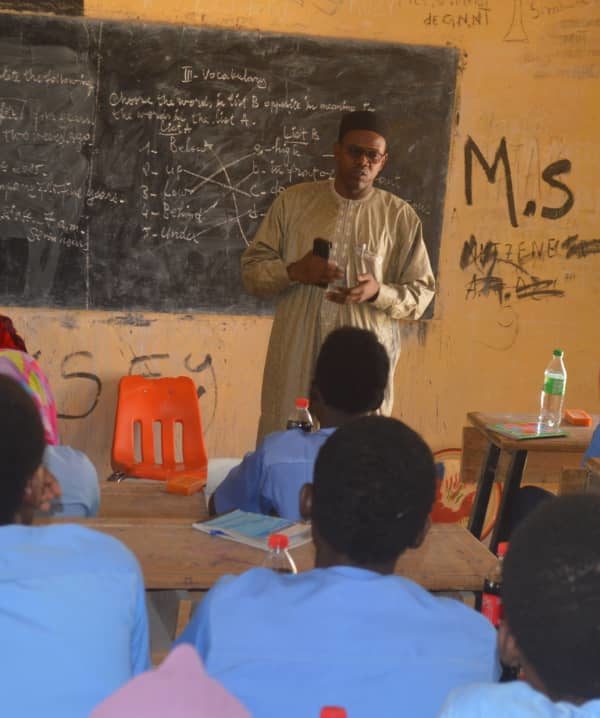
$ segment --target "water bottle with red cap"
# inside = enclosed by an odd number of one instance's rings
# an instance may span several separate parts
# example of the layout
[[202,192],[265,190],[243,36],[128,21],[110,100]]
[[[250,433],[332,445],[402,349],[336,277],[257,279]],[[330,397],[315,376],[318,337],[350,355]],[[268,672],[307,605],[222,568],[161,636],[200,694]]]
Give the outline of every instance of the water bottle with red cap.
[[502,577],[503,561],[508,549],[508,542],[499,542],[497,549],[497,562],[492,572],[485,577],[482,598],[482,606],[481,611],[497,629],[503,617],[502,594]]
[[313,422],[312,417],[309,411],[309,403],[308,398],[300,397],[295,400],[294,410],[287,420],[286,429],[301,429],[306,432],[311,432],[313,428]]
[[326,706],[321,709],[320,714],[320,718],[347,718],[347,713],[345,709],[341,707],[333,706]]
[[288,549],[289,545],[289,540],[287,535],[274,533],[269,536],[268,541],[269,551],[262,566],[268,568],[278,573],[293,574],[297,574],[297,568],[293,559],[289,553]]

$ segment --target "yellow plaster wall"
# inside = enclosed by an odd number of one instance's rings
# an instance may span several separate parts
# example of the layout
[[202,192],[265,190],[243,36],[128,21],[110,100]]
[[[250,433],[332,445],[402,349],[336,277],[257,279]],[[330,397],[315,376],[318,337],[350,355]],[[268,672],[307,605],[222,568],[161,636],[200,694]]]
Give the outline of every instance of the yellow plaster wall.
[[[569,373],[567,405],[600,411],[597,385],[600,326],[596,305],[600,296],[600,253],[600,175],[598,129],[600,122],[600,0],[338,0],[178,0],[86,0],[86,16],[222,26],[407,43],[450,44],[463,49],[459,104],[449,171],[435,319],[405,326],[404,352],[396,376],[396,413],[421,431],[435,449],[458,445],[466,410],[536,411],[542,372],[554,347],[563,347]],[[145,315],[7,309],[48,368],[63,413],[84,414],[95,396],[97,384],[89,378],[65,378],[61,375],[79,371],[97,374],[103,387],[96,409],[87,418],[62,420],[64,438],[88,451],[101,467],[107,464],[117,377],[128,372],[133,356],[170,354],[147,362],[163,374],[190,373],[186,366],[198,367],[210,354],[212,366],[191,374],[205,389],[201,402],[207,426],[207,442],[210,455],[238,455],[252,446],[255,434],[262,368],[270,324],[268,318]],[[491,164],[502,137],[506,137],[519,227],[510,226],[502,168],[495,184],[488,183],[479,164],[474,161],[472,206],[466,204],[464,145],[470,136]],[[462,248],[473,234],[478,243],[497,242],[498,259],[490,272],[501,291],[480,295],[489,265],[460,267]],[[540,217],[540,207],[560,207],[566,194],[542,181],[541,173],[552,161],[569,159],[572,171],[556,178],[570,187],[576,200],[570,212],[557,221]],[[561,297],[518,298],[533,276],[548,283],[537,287],[565,292]],[[560,243],[575,234],[582,255],[568,258]],[[537,201],[537,214],[526,218],[522,213],[528,200]],[[544,251],[541,258],[532,257],[532,249]],[[66,359],[73,352],[90,352]]]

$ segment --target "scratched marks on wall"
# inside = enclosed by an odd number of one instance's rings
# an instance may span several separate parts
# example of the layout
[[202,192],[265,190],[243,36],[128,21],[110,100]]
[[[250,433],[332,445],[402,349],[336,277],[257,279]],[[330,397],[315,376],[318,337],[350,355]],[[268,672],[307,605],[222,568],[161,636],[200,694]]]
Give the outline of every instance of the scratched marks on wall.
[[[98,362],[94,354],[90,351],[82,350],[69,353],[61,360],[60,375],[65,383],[61,389],[58,384],[54,387],[57,395],[68,395],[69,391],[66,387],[71,385],[78,398],[84,396],[86,401],[75,410],[59,410],[58,417],[67,420],[80,420],[89,417],[97,408],[103,389],[103,380],[95,373],[94,368]],[[198,397],[203,397],[203,421],[204,431],[208,430],[214,421],[217,405],[217,379],[211,355],[207,353],[204,356],[188,353],[181,364],[180,370],[174,369],[171,362],[167,375],[171,376],[185,371],[193,376]],[[124,374],[156,378],[163,376],[166,361],[172,362],[171,354],[166,352],[137,355],[133,354],[128,366],[124,366]],[[88,382],[85,391],[81,381]]]
[[[533,66],[532,71],[536,77],[548,77],[553,76],[577,78],[598,77],[600,73],[600,68],[594,58],[600,48],[600,37],[598,19],[600,0],[512,0],[512,10],[510,24],[503,38],[505,42],[529,43],[536,44],[536,51],[523,54],[523,63]],[[535,41],[541,33],[548,39],[544,44]]]
[[464,241],[459,258],[459,267],[468,274],[465,289],[465,300],[493,297],[502,305],[511,305],[521,300],[538,300],[565,297],[569,282],[575,279],[576,263],[600,253],[600,237],[584,237],[577,233],[565,231],[561,234],[552,227],[552,223],[567,216],[575,207],[575,193],[569,184],[572,162],[566,157],[559,158],[541,169],[536,184],[552,198],[552,203],[531,196],[517,197],[509,149],[506,138],[502,137],[492,158],[484,154],[473,138],[468,136],[464,148],[465,186],[465,200],[468,207],[474,205],[486,193],[486,183],[479,181],[475,192],[475,180],[486,179],[489,186],[500,182],[504,189],[504,197],[500,196],[500,201],[505,207],[507,228],[522,229],[537,216],[545,223],[536,223],[536,238],[520,238],[504,240],[495,239],[502,234],[501,227],[495,227],[495,237],[480,237],[473,233]]
[[335,15],[344,4],[344,0],[288,0],[291,4],[299,6],[303,8],[315,9],[323,14],[331,16]]
[[83,0],[0,0],[0,10],[15,10],[23,12],[33,12],[54,13],[63,15],[82,16],[84,11]]

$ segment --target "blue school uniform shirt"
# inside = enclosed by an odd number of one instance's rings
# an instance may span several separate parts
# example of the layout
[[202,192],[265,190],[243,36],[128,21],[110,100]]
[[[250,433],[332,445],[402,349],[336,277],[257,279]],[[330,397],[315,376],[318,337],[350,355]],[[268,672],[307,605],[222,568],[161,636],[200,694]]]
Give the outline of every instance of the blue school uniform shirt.
[[305,718],[319,715],[322,705],[342,705],[352,718],[372,718],[376,716],[409,716],[413,718],[434,718],[451,688],[477,680],[494,681],[498,675],[495,631],[484,617],[457,601],[435,597],[408,579],[380,574],[359,568],[339,566],[286,576],[261,568],[252,569],[239,577],[221,579],[199,605],[190,623],[176,643],[189,642],[197,648],[209,673],[247,706],[254,718]]
[[0,649],[2,715],[24,718],[84,718],[101,701],[131,678],[149,667],[148,629],[143,580],[136,559],[120,542],[109,536],[76,525],[34,526],[8,525],[0,527]]
[[579,706],[564,702],[554,702],[522,681],[515,681],[510,683],[494,685],[476,685],[463,687],[452,692],[440,714],[440,718],[492,718],[506,716],[512,718],[600,718],[600,700],[593,700]]
[[600,457],[600,425],[598,425],[593,433],[591,441],[585,453],[582,462],[583,466],[588,460],[592,458],[596,458]]
[[334,427],[308,433],[298,429],[276,432],[267,436],[256,450],[247,454],[239,466],[233,468],[214,493],[214,501],[217,514],[237,509],[251,512],[268,514],[274,512],[280,516],[296,521],[300,520],[299,495],[303,484],[312,482],[314,465],[318,452],[325,441],[335,430]]
[[45,450],[43,461],[44,465],[55,477],[61,488],[61,497],[54,502],[49,515],[57,517],[86,517],[95,516],[99,510],[100,496],[98,477],[95,467],[84,453],[70,447],[62,445],[48,445]]

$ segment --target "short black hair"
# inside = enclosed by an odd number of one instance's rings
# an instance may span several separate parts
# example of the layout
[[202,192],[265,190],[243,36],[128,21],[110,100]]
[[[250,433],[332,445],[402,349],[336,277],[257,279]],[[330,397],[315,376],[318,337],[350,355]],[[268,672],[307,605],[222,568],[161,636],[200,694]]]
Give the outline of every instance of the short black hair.
[[338,142],[342,142],[346,133],[355,130],[363,130],[375,132],[386,140],[386,147],[388,143],[389,128],[386,118],[380,113],[373,111],[363,110],[359,110],[343,114],[340,124],[338,135]]
[[398,420],[380,416],[367,416],[352,421],[338,428],[326,441],[319,452],[314,469],[312,519],[319,534],[334,550],[350,558],[354,564],[363,565],[393,561],[405,550],[413,544],[424,527],[434,501],[436,478],[433,456],[428,446],[417,433]]
[[45,447],[44,431],[39,412],[33,400],[19,383],[7,376],[0,375],[0,433],[2,449],[0,475],[0,525],[11,524],[23,501],[26,484],[41,464]]
[[364,413],[378,409],[383,401],[387,384],[389,379],[390,364],[387,352],[374,333],[368,330],[354,327],[342,327],[331,332],[326,338],[322,346],[316,363],[314,381],[324,402],[332,408],[352,414]]
[[555,498],[544,503],[532,512],[515,530],[505,559],[503,590],[503,601],[506,620],[521,652],[537,673],[553,700],[578,698],[584,700],[600,697],[600,495],[586,494]]

